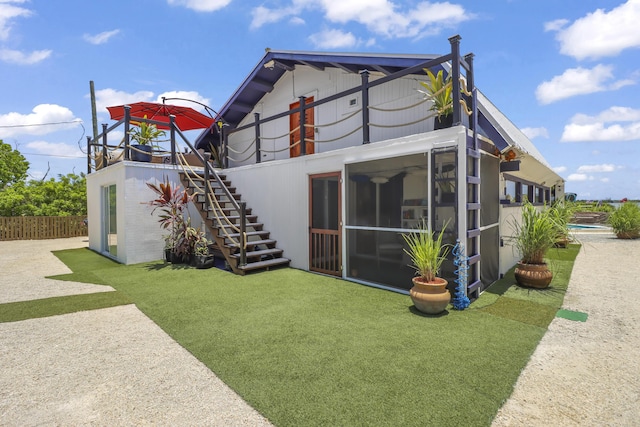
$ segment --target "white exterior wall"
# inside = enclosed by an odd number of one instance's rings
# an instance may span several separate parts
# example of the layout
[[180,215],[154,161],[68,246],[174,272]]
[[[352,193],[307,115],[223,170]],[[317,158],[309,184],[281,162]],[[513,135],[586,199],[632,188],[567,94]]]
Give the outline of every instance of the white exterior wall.
[[[370,142],[377,142],[408,135],[423,133],[433,130],[433,118],[422,119],[432,114],[429,101],[421,103],[423,96],[418,90],[420,86],[416,77],[412,76],[396,80],[370,89],[369,100],[371,106],[395,111],[382,111],[370,110]],[[333,68],[321,71],[305,66],[297,66],[293,72],[286,73],[277,83],[273,91],[266,94],[263,98],[238,126],[243,126],[254,122],[254,113],[259,113],[261,120],[289,110],[291,104],[299,101],[299,96],[314,97],[314,101],[318,101],[340,92],[361,85],[361,76]],[[316,107],[314,113],[315,123],[318,127],[315,132],[315,153],[322,153],[352,146],[362,145],[362,130],[353,131],[362,126],[362,114],[358,113],[349,118],[345,119],[362,108],[361,92]],[[289,142],[290,118],[287,116],[261,125],[261,161],[289,159]],[[255,129],[251,128],[229,136],[229,154],[232,159],[229,163],[231,167],[255,163],[254,147]],[[382,77],[382,73],[371,73],[370,82]],[[391,125],[399,125],[417,122],[407,126],[385,127]],[[401,109],[417,103],[421,104],[409,109]],[[348,105],[351,99],[355,100],[356,106]],[[324,126],[341,120],[345,120],[331,126]]]
[[[344,179],[345,168],[346,164],[389,158],[425,152],[435,147],[464,144],[466,140],[465,128],[456,127],[435,132],[419,134],[393,140],[347,148],[309,156],[303,156],[285,161],[275,161],[229,169],[223,171],[242,198],[270,232],[272,237],[278,241],[277,246],[284,250],[284,256],[291,259],[291,267],[309,270],[309,175],[340,171]],[[344,225],[347,193],[343,184],[342,201],[342,216]],[[343,233],[343,250],[346,248]],[[460,223],[460,229],[466,225]],[[345,249],[342,256],[346,256]]]
[[[172,184],[182,186],[175,166],[127,161],[121,162],[87,175],[87,194],[89,229],[89,248],[97,252],[107,255],[104,251],[103,213],[104,209],[102,192],[103,186],[116,184],[117,248],[117,261],[126,265],[163,259],[164,237],[167,232],[161,229],[156,215],[151,215],[152,208],[145,203],[155,198],[155,194],[145,183],[160,183],[167,177]],[[192,219],[192,225],[198,227],[203,223],[194,205],[188,209]]]

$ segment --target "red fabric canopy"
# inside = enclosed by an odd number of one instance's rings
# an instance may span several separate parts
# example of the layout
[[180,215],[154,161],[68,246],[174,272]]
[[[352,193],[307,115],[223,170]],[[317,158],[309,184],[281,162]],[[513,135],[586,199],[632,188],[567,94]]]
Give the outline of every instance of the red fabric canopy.
[[[130,104],[130,117],[145,118],[165,123],[167,125],[156,125],[160,129],[169,129],[169,115],[175,115],[175,125],[182,131],[209,128],[216,120],[203,114],[189,107],[180,106],[148,102],[139,102]],[[124,105],[107,107],[112,120],[121,120],[124,116]]]

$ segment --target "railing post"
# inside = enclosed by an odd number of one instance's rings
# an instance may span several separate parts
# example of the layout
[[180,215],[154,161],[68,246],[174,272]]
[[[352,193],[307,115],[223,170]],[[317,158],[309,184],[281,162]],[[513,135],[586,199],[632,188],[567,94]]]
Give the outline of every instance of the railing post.
[[449,39],[451,45],[452,65],[451,74],[452,72],[452,90],[453,112],[453,125],[456,126],[461,124],[460,85],[460,53],[459,48],[461,37],[457,35],[450,38]]
[[305,129],[306,117],[305,107],[306,101],[306,97],[300,95],[299,100],[300,105],[299,108],[300,112],[299,114],[300,128],[299,132],[300,136],[300,150],[301,156],[306,155],[306,127]]
[[87,174],[91,174],[91,164],[92,154],[91,150],[92,146],[91,140],[92,140],[90,136],[87,136]]
[[205,210],[208,218],[208,213],[210,206],[209,197],[210,193],[212,193],[210,185],[210,178],[209,167],[210,153],[205,152],[203,158],[204,156],[204,186],[203,191],[205,198]]
[[258,113],[254,113],[255,132],[256,150],[256,163],[260,163],[261,161],[261,147],[260,122],[259,124],[260,118],[260,114]]
[[175,127],[175,115],[169,115],[170,134],[171,156],[171,162],[172,166],[177,164],[176,154],[176,150]]
[[102,124],[102,167],[105,168],[108,166],[107,163],[108,159],[107,152],[108,149],[107,144],[107,124]]
[[477,143],[478,139],[475,133],[478,127],[477,123],[478,119],[477,114],[477,106],[475,86],[474,77],[474,71],[473,64],[474,54],[469,52],[464,58],[468,65],[469,69],[467,72],[467,91],[471,93],[470,99],[472,115],[470,119],[470,127],[474,134],[474,149],[478,148]]
[[246,243],[247,245],[246,236],[246,202],[239,202],[240,210],[240,236],[239,240],[240,248],[240,261],[239,266],[245,266],[247,262],[246,261]]
[[126,105],[124,107],[124,120],[125,118],[124,125],[124,160],[130,160],[130,116],[130,106]]
[[359,73],[361,74],[362,98],[362,115],[363,137],[363,144],[368,144],[370,141],[369,114],[369,70],[363,70]]
[[220,147],[222,150],[223,159],[221,161],[223,168],[228,168],[228,135],[223,132],[224,124],[222,120],[219,120],[217,123],[219,131],[219,137]]

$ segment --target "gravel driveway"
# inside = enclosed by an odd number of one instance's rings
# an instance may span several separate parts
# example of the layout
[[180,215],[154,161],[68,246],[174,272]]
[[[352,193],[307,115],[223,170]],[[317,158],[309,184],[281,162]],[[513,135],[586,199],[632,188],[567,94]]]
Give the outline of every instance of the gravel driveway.
[[[269,422],[253,409],[186,350],[179,345],[133,305],[116,307],[0,324],[0,426],[76,426],[81,425],[120,426],[125,425],[270,426]],[[110,287],[44,279],[44,275],[64,274],[71,272],[49,251],[59,249],[88,246],[82,238],[41,241],[0,242],[0,268],[3,273],[0,279],[0,303],[74,294],[109,291]]]

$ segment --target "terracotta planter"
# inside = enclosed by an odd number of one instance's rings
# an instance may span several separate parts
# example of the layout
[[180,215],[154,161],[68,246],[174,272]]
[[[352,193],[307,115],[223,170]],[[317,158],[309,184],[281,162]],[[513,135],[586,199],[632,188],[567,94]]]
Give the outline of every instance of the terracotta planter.
[[421,277],[413,277],[413,286],[410,291],[411,298],[416,308],[420,311],[427,314],[437,314],[443,312],[446,308],[450,301],[451,297],[450,293],[446,287],[448,283],[445,279],[436,277],[434,282],[425,282]]
[[521,286],[542,289],[547,288],[552,281],[553,273],[548,268],[547,264],[527,264],[518,262],[515,272],[515,276],[517,283]]

